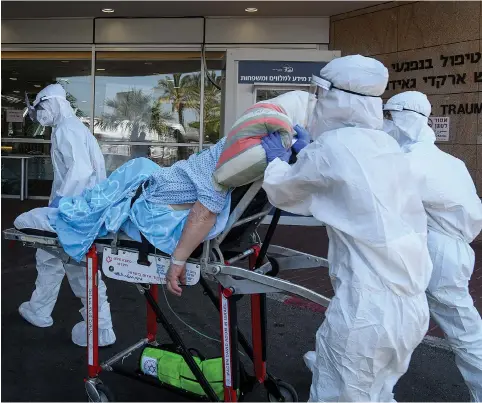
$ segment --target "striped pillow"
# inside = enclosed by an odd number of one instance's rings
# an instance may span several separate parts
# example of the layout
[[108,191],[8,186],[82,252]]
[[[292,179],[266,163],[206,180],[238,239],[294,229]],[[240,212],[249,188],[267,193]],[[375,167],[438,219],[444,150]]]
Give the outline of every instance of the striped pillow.
[[282,107],[269,103],[258,103],[250,108],[236,121],[228,135],[224,148],[213,175],[215,184],[221,188],[232,188],[241,186],[262,178],[267,165],[265,152],[261,144],[261,139],[268,134],[276,131],[280,133],[283,145],[287,148],[291,146],[292,138],[294,133],[291,121]]

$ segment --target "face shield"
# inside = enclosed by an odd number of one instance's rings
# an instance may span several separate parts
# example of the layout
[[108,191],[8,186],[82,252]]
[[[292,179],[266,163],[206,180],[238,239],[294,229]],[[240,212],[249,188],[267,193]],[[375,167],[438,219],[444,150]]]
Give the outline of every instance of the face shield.
[[39,123],[40,125],[45,126],[51,125],[53,121],[53,117],[50,111],[46,107],[46,100],[54,98],[62,98],[57,96],[46,96],[42,97],[38,100],[35,101],[33,105],[30,103],[27,92],[25,94],[25,101],[30,119],[35,123]]
[[316,132],[318,131],[319,123],[321,116],[321,108],[317,107],[318,105],[318,100],[326,96],[327,92],[332,88],[332,83],[322,78],[313,75],[312,78],[309,90],[309,94],[306,117],[305,120],[305,126],[307,130],[311,135],[313,139],[317,138]]

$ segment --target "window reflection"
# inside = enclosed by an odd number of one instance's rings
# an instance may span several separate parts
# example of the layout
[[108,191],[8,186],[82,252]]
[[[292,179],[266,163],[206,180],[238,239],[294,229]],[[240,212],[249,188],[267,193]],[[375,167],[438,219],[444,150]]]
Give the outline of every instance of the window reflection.
[[49,84],[58,83],[62,85],[66,91],[68,100],[77,115],[88,128],[90,124],[91,104],[91,52],[2,52],[2,82],[1,97],[2,101],[1,110],[1,123],[2,138],[14,137],[25,137],[41,139],[50,139],[51,128],[45,128],[29,119],[26,112],[25,97],[26,91],[32,103],[38,92]]
[[28,159],[26,179],[28,179],[28,197],[49,196],[53,177],[52,166],[50,158],[50,143],[52,128],[48,127],[43,127],[31,121],[27,114],[25,100],[25,93],[29,95],[30,102],[33,102],[38,92],[49,84],[58,83],[62,85],[66,91],[67,98],[76,114],[86,126],[90,128],[92,99],[91,72],[91,52],[2,52],[1,127],[2,147],[2,195],[19,195],[21,180],[21,159]]
[[198,120],[200,108],[200,54],[196,52],[131,52],[127,53],[117,52],[101,52],[97,54],[95,90],[95,134],[99,140],[112,141],[188,143],[199,141],[199,130],[194,123]]
[[204,142],[208,144],[214,144],[224,135],[220,133],[221,125],[221,115],[222,91],[218,87],[223,87],[224,83],[224,78],[222,71],[224,64],[224,52],[206,52],[207,76],[204,81],[205,86],[204,93]]
[[155,162],[160,166],[167,167],[172,165],[179,160],[179,155],[183,155],[184,159],[187,159],[191,155],[198,152],[198,146],[191,147],[189,146],[175,146],[151,145],[148,143],[139,146],[127,144],[110,144],[101,146],[104,154],[107,174],[110,174],[121,165],[131,159],[142,157],[148,158]]
[[[199,127],[201,82],[200,69],[201,65],[200,52],[97,52],[95,87],[95,119],[94,132],[101,145],[101,149],[105,156],[108,171],[114,170],[128,159],[140,157],[148,157],[164,166],[170,165],[177,160],[188,158],[192,151],[187,147],[178,147],[173,144],[198,144],[200,135]],[[173,143],[172,146],[158,146],[158,143]],[[148,143],[157,143],[152,146]]]

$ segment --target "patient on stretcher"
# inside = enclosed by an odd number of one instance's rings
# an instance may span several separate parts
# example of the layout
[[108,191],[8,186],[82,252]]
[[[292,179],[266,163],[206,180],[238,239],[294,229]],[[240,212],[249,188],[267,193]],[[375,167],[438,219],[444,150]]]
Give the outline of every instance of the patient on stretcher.
[[[185,261],[203,240],[215,238],[225,228],[230,212],[231,192],[227,187],[251,182],[263,174],[266,164],[266,156],[260,144],[258,148],[251,146],[261,137],[273,132],[284,131],[291,142],[292,124],[302,122],[305,116],[309,94],[301,91],[293,91],[271,100],[262,107],[248,109],[235,124],[227,137],[223,138],[214,146],[166,168],[160,167],[149,159],[139,158],[128,161],[111,174],[107,179],[78,196],[61,198],[58,208],[45,208],[35,209],[18,217],[14,224],[17,229],[42,229],[56,233],[65,252],[77,261],[81,260],[97,238],[122,231],[135,241],[141,242],[141,234],[159,250],[172,256],[171,266],[184,267]],[[219,174],[216,185],[213,179],[215,171]],[[175,293],[180,294],[180,287]]]
[[[206,215],[209,227],[207,233],[195,236],[197,244],[216,236],[224,229],[229,215],[230,203],[230,191],[215,189],[212,176],[225,142],[224,137],[216,145],[192,156],[187,160],[179,161],[170,167],[164,168],[145,158],[133,159],[121,166],[105,180],[91,189],[87,189],[79,196],[61,198],[58,208],[38,208],[23,214],[14,223],[17,229],[32,228],[55,232],[66,253],[79,262],[96,238],[120,231],[124,232],[133,239],[140,242],[140,232],[158,249],[168,254],[172,255],[181,238],[182,232],[191,212]],[[141,185],[142,191],[137,199],[132,200]]]

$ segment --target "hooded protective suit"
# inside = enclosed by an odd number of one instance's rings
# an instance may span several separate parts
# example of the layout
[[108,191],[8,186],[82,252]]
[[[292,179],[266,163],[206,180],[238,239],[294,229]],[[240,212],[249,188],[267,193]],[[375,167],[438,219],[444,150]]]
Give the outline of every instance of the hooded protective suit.
[[[95,138],[76,116],[69,103],[66,99],[66,93],[62,86],[58,84],[48,86],[39,92],[33,104],[34,116],[41,125],[53,127],[52,136],[51,156],[54,174],[53,184],[49,203],[63,196],[72,196],[81,194],[84,189],[92,187],[106,177],[104,158]],[[38,276],[36,282],[36,287],[30,300],[19,307],[20,314],[30,323],[39,327],[47,327],[53,324],[51,314],[55,305],[63,278],[66,273],[73,293],[80,298],[84,307],[80,311],[84,320],[73,327],[72,332],[72,339],[75,344],[82,346],[87,346],[86,308],[86,268],[74,265],[65,264],[58,258],[44,251],[39,249],[36,254]],[[104,346],[115,343],[115,335],[113,331],[109,304],[107,300],[106,287],[102,279],[99,284],[99,345]]]
[[418,92],[405,92],[392,97],[384,108],[390,112],[392,119],[386,121],[385,128],[400,144],[410,159],[415,171],[425,176],[426,183],[421,193],[428,219],[428,246],[433,265],[433,272],[427,291],[427,296],[431,315],[444,332],[446,338],[456,355],[456,362],[470,391],[472,401],[482,401],[482,320],[474,305],[468,289],[468,283],[474,269],[474,253],[469,244],[482,230],[482,206],[471,177],[463,162],[452,156],[443,152],[434,144],[435,136],[428,124],[428,117],[431,112],[431,106],[426,96]]
[[[406,178],[412,177],[408,160],[394,139],[382,131],[383,123],[381,95],[387,83],[388,71],[379,61],[357,55],[334,59],[321,70],[321,75],[330,85],[330,89],[318,98],[308,127],[314,141],[299,152],[297,162],[291,165],[276,159],[269,164],[265,174],[263,186],[272,204],[291,213],[313,216],[326,224],[329,240],[329,271],[335,293],[316,336],[316,359],[312,366],[313,377],[309,401],[389,401],[393,399],[392,388],[407,369],[411,355],[427,331],[429,318],[425,293],[432,267],[426,244],[426,216],[419,194],[419,184]],[[309,363],[311,353],[305,357]]]

